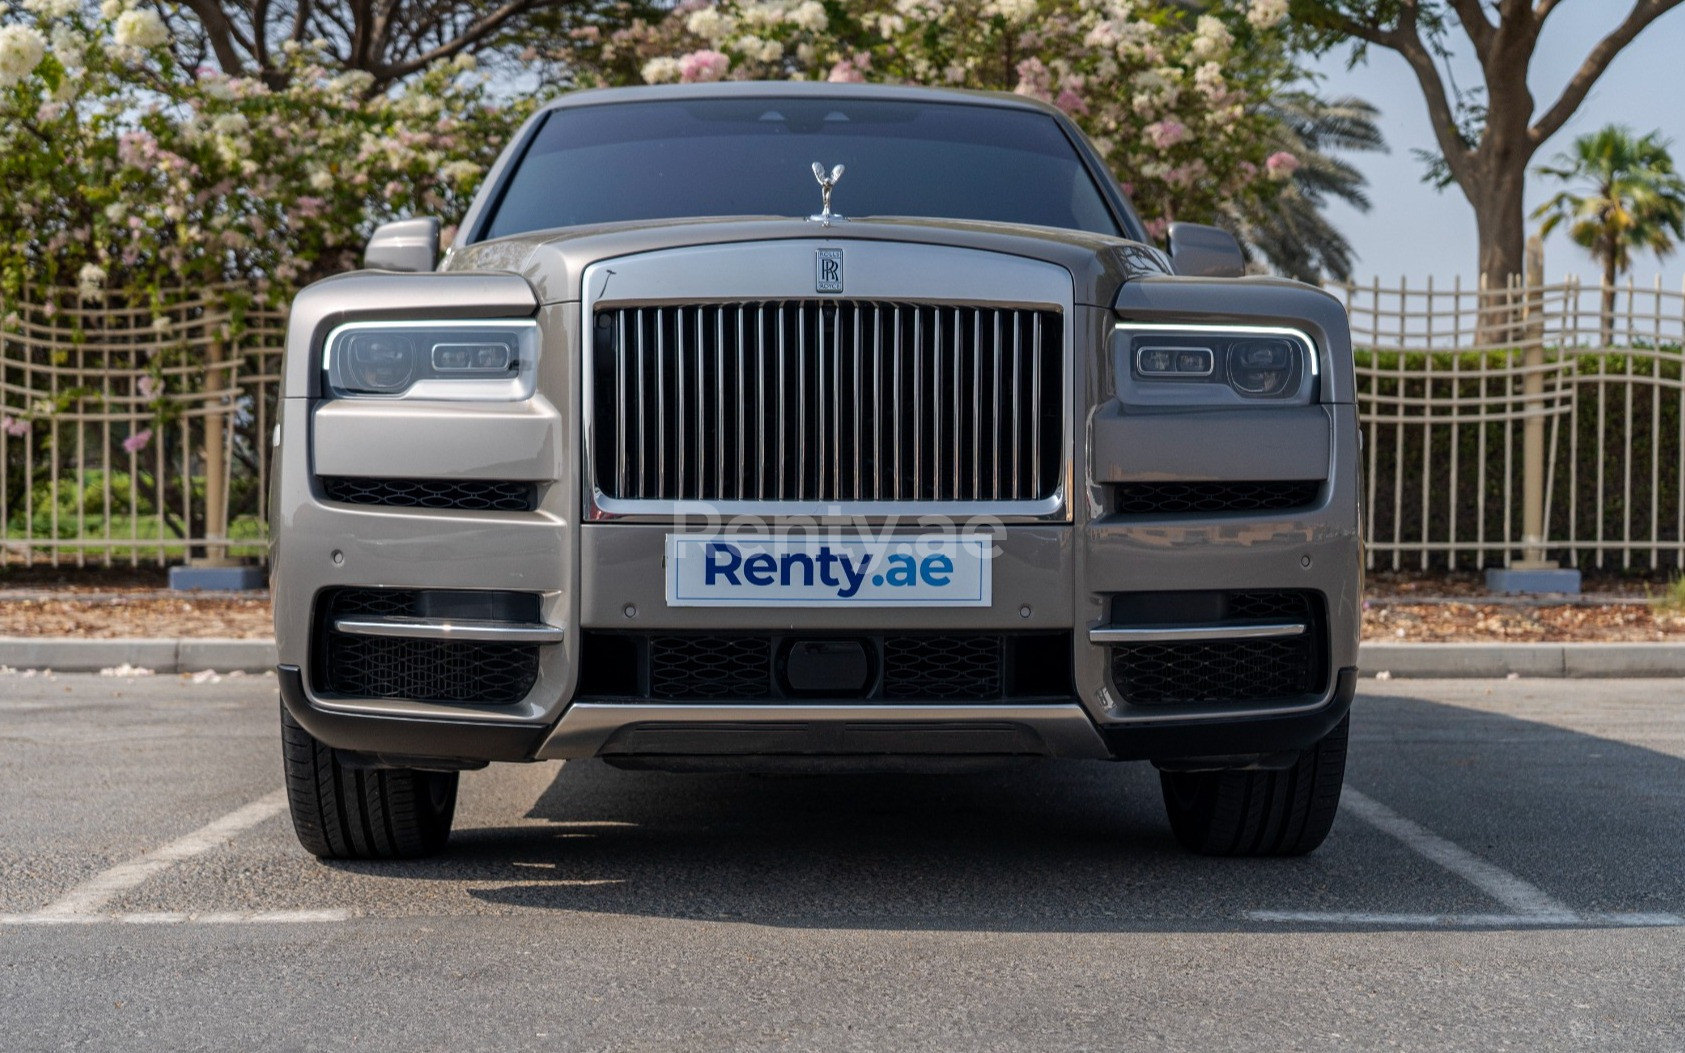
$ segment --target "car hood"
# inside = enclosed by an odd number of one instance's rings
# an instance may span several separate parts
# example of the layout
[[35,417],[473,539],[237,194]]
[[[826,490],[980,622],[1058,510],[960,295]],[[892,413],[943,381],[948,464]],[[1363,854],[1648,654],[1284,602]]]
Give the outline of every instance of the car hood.
[[814,221],[784,217],[733,217],[674,220],[670,219],[586,226],[533,232],[452,248],[440,270],[452,272],[502,271],[519,274],[531,284],[543,304],[580,300],[580,280],[586,267],[598,261],[666,249],[712,244],[796,240],[844,244],[851,241],[906,242],[990,251],[1048,262],[1063,267],[1073,276],[1075,303],[1106,307],[1113,303],[1118,287],[1132,278],[1172,274],[1167,257],[1154,247],[1126,239],[1074,230],[989,222],[892,217],[851,220],[822,225]]

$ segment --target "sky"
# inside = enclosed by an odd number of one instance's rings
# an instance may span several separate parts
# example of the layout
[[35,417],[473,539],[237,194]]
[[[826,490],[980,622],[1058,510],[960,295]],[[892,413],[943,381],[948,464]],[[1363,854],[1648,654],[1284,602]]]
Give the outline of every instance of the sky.
[[[1396,284],[1402,275],[1413,285],[1433,274],[1436,285],[1460,274],[1468,284],[1478,273],[1473,212],[1455,185],[1440,193],[1421,180],[1425,168],[1410,152],[1413,147],[1434,148],[1435,141],[1420,90],[1402,57],[1373,47],[1365,64],[1346,70],[1347,51],[1327,56],[1316,68],[1326,77],[1319,89],[1326,95],[1356,95],[1378,106],[1391,153],[1347,155],[1368,179],[1373,208],[1367,215],[1338,202],[1327,213],[1357,249],[1354,278]],[[1672,141],[1675,161],[1685,169],[1685,10],[1684,6],[1662,16],[1621,53],[1568,124],[1541,149],[1530,166],[1547,162],[1579,136],[1613,123],[1627,124],[1640,134],[1656,130]],[[1566,0],[1547,23],[1528,75],[1538,114],[1549,106],[1595,42],[1616,25],[1634,0]],[[1557,231],[1546,241],[1546,277],[1554,281],[1571,272],[1596,281],[1600,269],[1586,252]],[[1661,262],[1651,252],[1635,256],[1631,275],[1646,288],[1661,274],[1665,288],[1679,290],[1685,277],[1685,251],[1676,251]],[[1555,193],[1560,183],[1529,175],[1528,212]],[[1481,83],[1471,58],[1457,65],[1458,84]]]

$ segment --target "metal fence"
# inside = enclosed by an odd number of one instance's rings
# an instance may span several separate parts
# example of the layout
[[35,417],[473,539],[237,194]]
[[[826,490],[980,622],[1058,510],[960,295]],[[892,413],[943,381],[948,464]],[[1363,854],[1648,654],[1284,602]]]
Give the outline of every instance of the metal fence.
[[[1337,287],[1350,312],[1358,354],[1359,412],[1364,434],[1364,504],[1371,566],[1469,568],[1548,556],[1586,567],[1685,568],[1684,290],[1586,285],[1570,280],[1497,289],[1369,284]],[[25,303],[0,303],[0,563],[109,566],[260,555],[264,551],[269,445],[284,329],[283,313],[259,305],[251,289],[224,288],[153,299],[58,289]]]
[[262,553],[267,498],[269,430],[273,422],[284,321],[280,312],[259,306],[251,289],[217,288],[157,297],[51,289],[25,302],[0,300],[0,562],[15,565],[162,565],[191,557],[209,562]]
[[1359,414],[1364,434],[1365,506],[1371,566],[1480,567],[1548,557],[1584,567],[1685,568],[1685,414],[1681,414],[1681,349],[1685,342],[1685,290],[1585,285],[1570,277],[1559,284],[1515,283],[1500,289],[1368,284],[1335,288],[1348,305],[1358,357]]

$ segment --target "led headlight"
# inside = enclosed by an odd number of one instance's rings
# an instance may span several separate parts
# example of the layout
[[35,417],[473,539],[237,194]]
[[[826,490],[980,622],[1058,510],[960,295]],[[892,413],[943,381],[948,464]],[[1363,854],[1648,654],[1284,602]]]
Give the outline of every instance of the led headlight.
[[1119,396],[1126,404],[1178,406],[1244,405],[1265,402],[1307,403],[1313,399],[1318,368],[1314,344],[1308,334],[1287,328],[1207,325],[1164,326],[1123,323],[1116,326],[1113,340],[1114,364]]
[[514,401],[532,396],[540,341],[537,323],[531,320],[504,321],[394,322],[351,323],[334,329],[327,341],[324,360],[326,386],[330,394],[343,397],[494,401]]

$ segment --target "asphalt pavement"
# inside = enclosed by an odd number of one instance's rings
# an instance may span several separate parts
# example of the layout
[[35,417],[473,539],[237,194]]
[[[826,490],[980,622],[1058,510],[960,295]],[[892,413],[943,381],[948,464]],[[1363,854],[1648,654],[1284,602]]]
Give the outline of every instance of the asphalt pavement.
[[464,775],[455,839],[443,858],[403,864],[321,864],[297,847],[282,805],[274,679],[268,677],[0,676],[0,1049],[571,1050],[1368,1049],[1685,1050],[1685,680],[1364,681],[1355,710],[1346,802],[1327,844],[1295,860],[1207,860],[1182,853],[1167,828],[1150,766],[1053,762],[989,775],[767,778],[619,772],[596,762],[498,767]]

